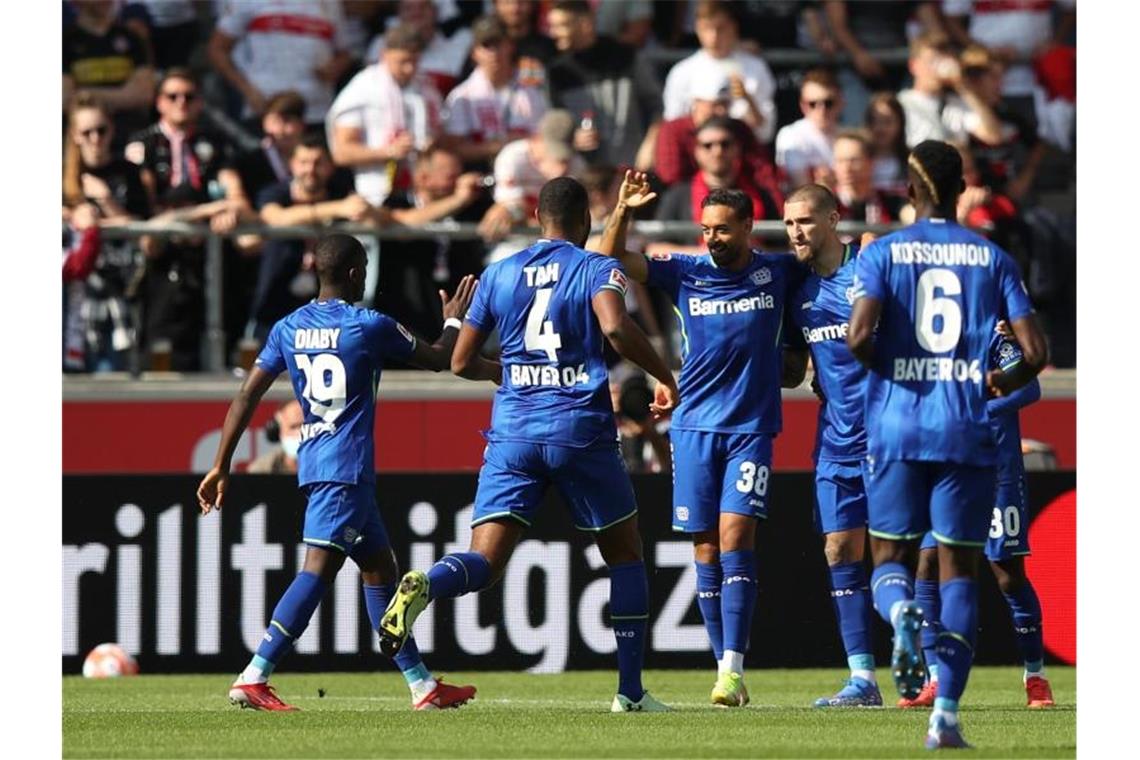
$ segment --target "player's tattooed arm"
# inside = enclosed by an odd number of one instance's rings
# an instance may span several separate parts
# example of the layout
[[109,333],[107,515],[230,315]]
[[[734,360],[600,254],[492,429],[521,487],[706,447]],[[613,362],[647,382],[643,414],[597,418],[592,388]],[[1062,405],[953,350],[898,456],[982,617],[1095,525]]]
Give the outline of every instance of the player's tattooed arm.
[[784,348],[782,359],[782,378],[781,383],[783,388],[798,388],[805,379],[809,353],[807,349],[795,348]]
[[416,347],[410,360],[415,366],[435,372],[441,371],[450,367],[453,353],[460,330],[461,322],[471,302],[478,282],[472,274],[463,277],[457,287],[454,297],[449,298],[444,290],[440,290],[439,294],[442,304],[442,311],[444,326],[442,333],[434,344],[429,344],[423,340],[417,340]]
[[647,177],[644,173],[627,170],[619,190],[618,203],[609,217],[598,247],[598,252],[618,259],[628,276],[638,283],[645,283],[648,278],[648,267],[644,254],[626,250],[626,235],[629,221],[634,210],[650,203],[657,198],[656,193],[651,192]]
[[451,370],[456,376],[471,380],[493,382],[501,385],[502,368],[500,363],[486,358],[479,353],[489,335],[466,322],[460,330],[455,350],[451,357]]
[[255,365],[231,404],[225,418],[218,449],[213,467],[204,477],[197,490],[197,497],[202,515],[208,514],[211,509],[221,509],[228,483],[233,454],[242,435],[246,429],[258,404],[275,380],[275,375]]
[[867,296],[861,296],[854,305],[847,338],[847,344],[852,353],[863,366],[870,367],[873,356],[873,335],[881,313],[882,305],[878,299]]
[[1048,362],[1049,356],[1047,341],[1036,314],[1031,313],[1013,322],[1011,326],[1015,337],[1022,350],[1022,361],[1007,371],[997,369],[987,372],[987,384],[995,398],[1007,396],[1032,381]]

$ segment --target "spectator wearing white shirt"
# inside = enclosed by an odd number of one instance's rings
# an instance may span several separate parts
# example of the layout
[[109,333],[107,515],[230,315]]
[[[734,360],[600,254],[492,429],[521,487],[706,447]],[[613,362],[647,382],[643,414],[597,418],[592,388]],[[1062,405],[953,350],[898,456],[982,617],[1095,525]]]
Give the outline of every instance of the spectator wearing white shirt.
[[[472,31],[467,28],[456,29],[449,37],[440,29],[437,6],[430,0],[399,0],[398,14],[393,24],[409,25],[418,31],[426,44],[420,56],[419,69],[443,96],[448,94],[458,81],[472,46]],[[369,47],[366,60],[375,60],[382,53],[386,38],[378,36]]]
[[906,116],[906,139],[908,147],[912,148],[922,141],[932,139],[964,145],[970,134],[974,134],[986,143],[997,144],[1002,140],[1001,124],[990,107],[977,96],[963,79],[957,59],[952,55],[949,38],[937,32],[922,34],[911,42],[908,66],[914,81],[912,88],[900,92],[898,97]]
[[[537,130],[531,137],[508,143],[497,156],[494,166],[494,204],[486,213],[480,223],[480,231],[486,241],[494,242],[503,240],[513,225],[537,224],[534,214],[540,190],[547,181],[562,176],[581,176],[587,165],[575,152],[571,142],[575,127],[573,115],[568,111],[556,109],[547,112],[541,120]],[[491,254],[491,262],[526,247],[527,243],[520,238],[511,238],[500,244]]]
[[336,98],[328,113],[326,124],[334,162],[354,169],[356,191],[375,207],[381,205],[392,190],[395,181],[406,185],[408,164],[416,152],[426,149],[438,134],[441,104],[440,96],[433,86],[418,73],[418,62],[424,43],[418,31],[407,25],[399,25],[386,32],[386,44],[379,62],[357,73]]
[[812,69],[805,74],[800,91],[800,107],[804,117],[780,129],[775,140],[776,164],[786,174],[787,189],[814,181],[816,172],[829,169],[833,162],[832,148],[839,125],[839,116],[843,109],[843,97],[834,74],[825,69]]
[[279,91],[296,90],[306,101],[305,122],[311,125],[320,125],[332,100],[335,83],[346,73],[351,61],[345,49],[343,12],[340,3],[334,0],[241,0],[229,0],[220,12],[217,25],[207,49],[209,61],[223,78],[240,93],[244,101],[242,119],[253,120],[263,112],[267,99]]
[[510,141],[527,137],[534,132],[548,106],[545,93],[541,88],[521,81],[517,68],[513,61],[514,45],[507,33],[505,25],[495,16],[484,16],[472,26],[474,42],[471,55],[476,67],[470,76],[451,91],[445,102],[443,129],[446,135],[440,139],[467,164],[481,164],[489,168],[498,152]]
[[677,63],[667,75],[664,90],[664,116],[666,120],[681,118],[689,113],[694,88],[700,80],[728,76],[732,95],[729,115],[748,123],[761,143],[770,143],[775,132],[776,120],[775,96],[776,84],[768,65],[760,58],[741,48],[738,22],[731,6],[722,0],[702,0],[696,6],[695,31],[702,47],[699,51]]

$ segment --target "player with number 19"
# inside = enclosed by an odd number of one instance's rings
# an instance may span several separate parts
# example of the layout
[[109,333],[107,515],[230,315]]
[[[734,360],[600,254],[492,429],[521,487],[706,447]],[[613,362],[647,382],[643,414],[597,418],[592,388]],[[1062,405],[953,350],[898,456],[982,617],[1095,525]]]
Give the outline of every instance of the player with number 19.
[[[354,237],[337,233],[322,238],[314,249],[320,288],[317,298],[276,323],[244,384],[227,412],[214,466],[199,485],[197,496],[203,516],[223,506],[234,451],[259,402],[281,372],[287,372],[304,414],[298,458],[298,483],[307,499],[302,540],[307,546],[303,567],[274,609],[270,624],[251,661],[229,690],[230,701],[240,706],[279,712],[297,709],[279,699],[268,684],[269,676],[308,626],[310,618],[348,556],[360,569],[366,606],[373,628],[377,629],[398,577],[396,562],[375,500],[374,429],[376,391],[385,358],[396,358],[435,372],[448,367],[461,320],[478,284],[471,275],[461,281],[452,300],[442,291],[444,330],[436,344],[426,344],[385,314],[351,305],[363,298],[366,264],[365,250]],[[430,675],[412,639],[393,657],[409,685],[415,710],[458,706],[474,696],[474,687],[448,685]]]
[[716,188],[702,202],[700,225],[710,255],[648,257],[625,249],[625,236],[631,211],[654,200],[645,175],[627,171],[598,250],[618,258],[629,276],[663,290],[674,304],[682,332],[681,402],[670,430],[674,466],[673,530],[690,534],[694,545],[698,605],[718,664],[717,680],[709,697],[714,705],[739,708],[750,700],[742,676],[757,593],[755,538],[757,521],[768,514],[767,492],[774,436],[782,430],[780,389],[789,374],[802,378],[808,351],[799,345],[783,359],[785,298],[803,274],[791,255],[774,255],[751,249],[752,203],[743,192]]
[[[937,639],[938,691],[925,742],[928,748],[965,747],[958,720],[958,705],[971,668],[977,625],[976,566],[988,533],[995,486],[997,455],[986,408],[989,396],[1004,397],[1031,381],[1048,360],[1045,340],[1014,262],[996,244],[955,223],[957,199],[964,188],[961,157],[955,147],[939,141],[923,141],[908,156],[908,191],[919,221],[866,245],[857,260],[854,305],[847,346],[869,370],[866,388],[868,518],[874,564],[872,592],[877,612],[895,628],[892,674],[902,697],[917,697],[925,676],[919,636],[923,610],[914,600],[914,567],[920,538],[930,529],[938,542],[942,629]],[[998,319],[1008,320],[1023,351],[1023,360],[1007,370],[990,367],[990,342]]]

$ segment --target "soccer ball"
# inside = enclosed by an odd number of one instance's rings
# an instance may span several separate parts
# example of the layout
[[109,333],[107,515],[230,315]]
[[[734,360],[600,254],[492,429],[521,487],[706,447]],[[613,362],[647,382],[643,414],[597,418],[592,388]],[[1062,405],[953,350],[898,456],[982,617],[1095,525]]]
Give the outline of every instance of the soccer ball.
[[138,665],[134,658],[116,643],[103,643],[94,648],[87,656],[83,665],[83,675],[88,678],[105,678],[134,675],[138,674]]

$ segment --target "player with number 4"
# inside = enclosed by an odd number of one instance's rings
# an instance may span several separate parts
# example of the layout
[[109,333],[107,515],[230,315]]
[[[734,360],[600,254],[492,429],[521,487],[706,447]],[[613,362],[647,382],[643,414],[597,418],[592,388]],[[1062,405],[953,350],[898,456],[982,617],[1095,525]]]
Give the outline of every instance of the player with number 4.
[[[317,298],[275,324],[251,372],[227,412],[215,462],[199,486],[197,495],[202,515],[223,507],[233,453],[259,402],[279,375],[286,371],[305,415],[298,457],[298,483],[307,499],[302,541],[307,545],[303,568],[280,599],[254,657],[229,690],[230,702],[245,707],[275,711],[296,710],[278,698],[267,682],[277,664],[293,647],[348,556],[360,569],[367,611],[374,630],[393,593],[397,566],[376,501],[374,450],[375,396],[385,358],[394,358],[437,372],[449,367],[459,328],[478,284],[472,275],[462,278],[452,299],[440,290],[445,325],[436,344],[427,344],[385,314],[352,305],[364,296],[366,251],[357,239],[337,232],[321,239],[314,250],[320,287]],[[393,658],[408,682],[414,710],[456,707],[474,696],[475,687],[450,685],[432,677],[411,638]]]
[[710,697],[713,705],[741,707],[750,700],[743,681],[743,666],[757,593],[755,547],[756,520],[767,516],[767,490],[772,454],[772,439],[781,429],[781,387],[786,376],[802,377],[808,351],[797,348],[782,358],[786,296],[803,276],[793,256],[767,254],[750,248],[753,209],[749,196],[736,190],[715,189],[703,200],[700,224],[709,255],[670,255],[649,257],[625,250],[625,235],[631,213],[655,199],[644,174],[626,171],[616,207],[605,229],[598,251],[618,258],[631,279],[658,287],[670,297],[680,320],[682,340],[681,402],[674,416],[670,434],[674,465],[673,530],[692,535],[697,573],[697,600],[718,665],[718,676]]

